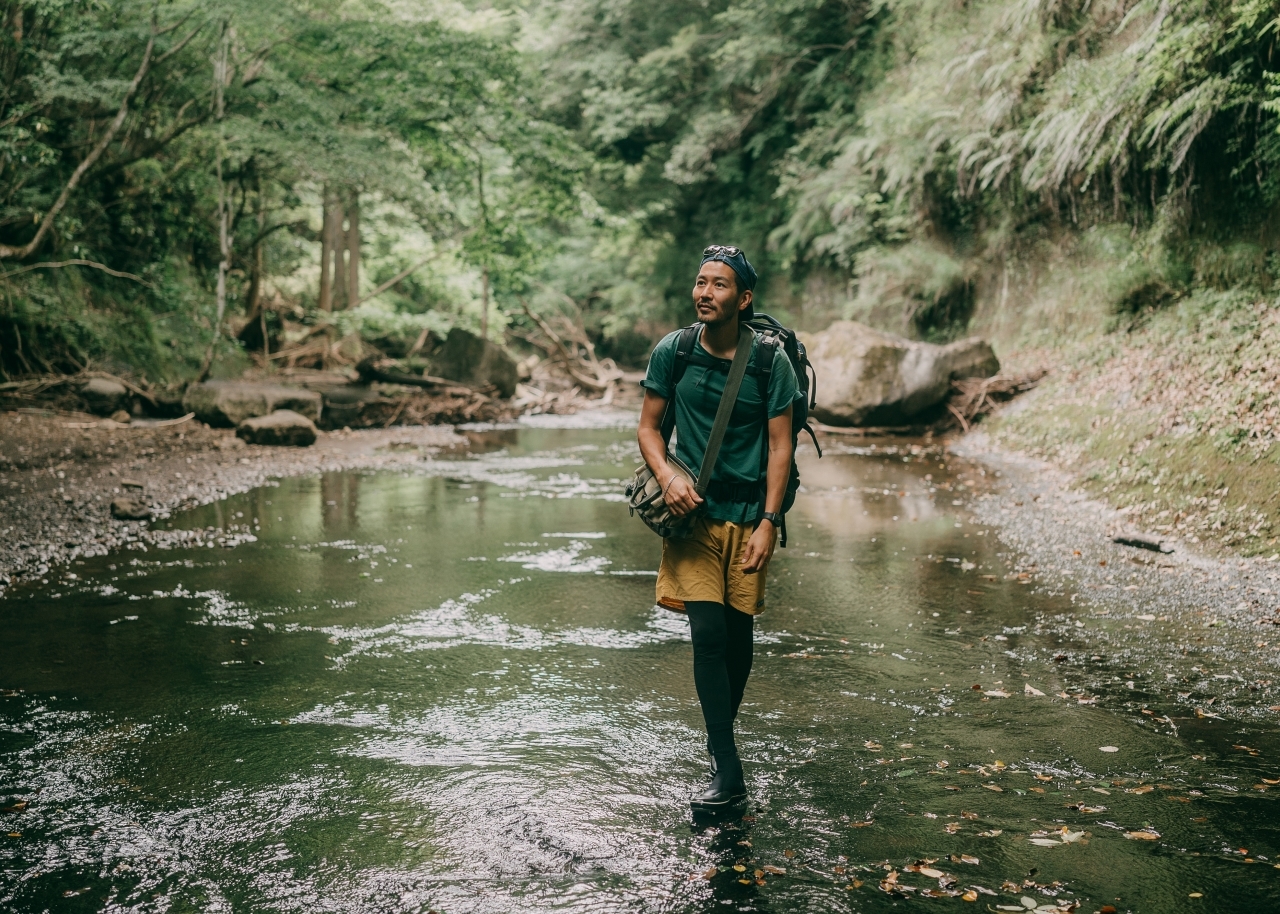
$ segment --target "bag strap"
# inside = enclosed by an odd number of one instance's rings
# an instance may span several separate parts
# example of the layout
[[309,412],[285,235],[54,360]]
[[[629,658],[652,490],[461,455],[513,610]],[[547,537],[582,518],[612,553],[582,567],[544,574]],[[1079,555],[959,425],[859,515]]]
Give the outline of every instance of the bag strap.
[[705,496],[744,376],[751,353],[754,334],[750,328],[739,324],[739,337],[735,353],[721,398],[697,480],[695,490],[699,496]]
[[676,422],[676,410],[675,403],[677,386],[684,375],[695,348],[701,324],[694,324],[681,329],[669,380],[669,385],[671,392],[660,427],[664,443],[669,444]]

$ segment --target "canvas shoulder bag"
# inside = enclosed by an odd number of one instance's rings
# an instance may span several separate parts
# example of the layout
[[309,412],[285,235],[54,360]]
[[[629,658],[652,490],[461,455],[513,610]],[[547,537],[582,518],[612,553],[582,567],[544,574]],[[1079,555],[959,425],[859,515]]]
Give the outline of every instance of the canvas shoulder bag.
[[[700,497],[704,497],[717,461],[726,430],[749,362],[754,334],[747,326],[740,326],[739,338],[700,469],[696,475],[673,454],[668,453],[667,459],[673,470],[691,485]],[[671,480],[659,480],[646,463],[641,465],[624,489],[630,513],[636,515],[655,532],[664,537],[686,535],[698,510],[677,518],[666,504],[664,484]],[[662,427],[664,443],[669,443],[674,424],[676,392],[673,388],[664,416]]]

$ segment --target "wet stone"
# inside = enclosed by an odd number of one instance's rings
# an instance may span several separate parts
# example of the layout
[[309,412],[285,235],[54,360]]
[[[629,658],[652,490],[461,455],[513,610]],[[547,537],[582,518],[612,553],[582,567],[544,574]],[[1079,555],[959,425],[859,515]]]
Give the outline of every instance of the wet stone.
[[110,505],[110,510],[113,517],[120,520],[145,520],[150,518],[152,514],[151,509],[143,502],[135,498],[126,496],[113,499]]
[[315,425],[310,419],[291,410],[279,410],[266,416],[251,418],[240,423],[236,433],[239,438],[251,444],[274,446],[311,446],[316,440],[317,434]]

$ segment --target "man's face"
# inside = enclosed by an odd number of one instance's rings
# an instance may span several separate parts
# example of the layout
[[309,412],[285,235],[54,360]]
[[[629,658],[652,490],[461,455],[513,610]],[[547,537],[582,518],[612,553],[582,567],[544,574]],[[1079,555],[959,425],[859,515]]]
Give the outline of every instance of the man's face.
[[699,322],[714,325],[733,320],[739,311],[747,307],[751,300],[750,292],[739,294],[736,275],[730,266],[720,261],[709,261],[701,266],[693,290],[693,299]]

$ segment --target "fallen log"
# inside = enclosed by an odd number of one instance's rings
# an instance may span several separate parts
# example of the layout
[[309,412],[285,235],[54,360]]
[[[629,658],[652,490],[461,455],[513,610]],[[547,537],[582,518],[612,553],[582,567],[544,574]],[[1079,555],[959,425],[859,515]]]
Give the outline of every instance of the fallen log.
[[484,397],[488,396],[482,392],[462,383],[428,375],[414,376],[395,371],[387,371],[387,367],[396,365],[396,361],[376,356],[370,356],[358,363],[356,369],[361,379],[367,383],[378,382],[416,387],[431,390],[437,389],[465,391]]

